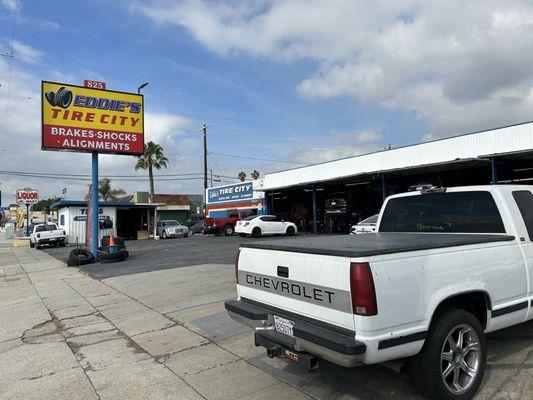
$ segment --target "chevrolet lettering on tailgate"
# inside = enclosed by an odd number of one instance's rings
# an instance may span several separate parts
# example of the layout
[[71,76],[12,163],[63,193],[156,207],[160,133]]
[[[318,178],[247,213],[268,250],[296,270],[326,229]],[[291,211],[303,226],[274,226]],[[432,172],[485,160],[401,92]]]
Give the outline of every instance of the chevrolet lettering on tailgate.
[[281,296],[292,298],[345,312],[352,312],[350,292],[343,290],[300,282],[292,280],[264,275],[241,270],[238,270],[239,282],[241,285],[268,292],[275,293]]

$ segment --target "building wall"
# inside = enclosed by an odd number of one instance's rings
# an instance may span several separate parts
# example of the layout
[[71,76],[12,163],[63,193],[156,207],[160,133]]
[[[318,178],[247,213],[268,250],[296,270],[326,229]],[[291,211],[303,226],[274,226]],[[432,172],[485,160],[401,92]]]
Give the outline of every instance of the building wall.
[[[61,229],[65,229],[68,243],[85,243],[86,237],[86,220],[79,220],[87,217],[87,207],[69,206],[68,207],[64,207],[58,210],[58,223]],[[99,229],[99,238],[101,239],[103,236],[112,234],[116,236],[116,207],[100,207],[99,216],[109,216],[113,222],[113,228],[109,229]]]
[[203,205],[204,200],[203,199],[203,195],[188,194],[190,209],[190,216],[189,214],[190,222],[193,224],[197,222],[201,219],[204,214]]
[[179,222],[184,225],[187,225],[189,219],[190,211],[186,210],[159,210],[157,211],[158,219],[159,221],[164,220],[175,220]]

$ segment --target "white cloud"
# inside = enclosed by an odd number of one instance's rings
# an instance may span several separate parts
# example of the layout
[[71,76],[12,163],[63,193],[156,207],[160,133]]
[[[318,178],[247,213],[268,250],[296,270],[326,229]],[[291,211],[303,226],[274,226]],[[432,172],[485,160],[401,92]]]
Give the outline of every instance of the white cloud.
[[36,49],[31,46],[18,41],[13,41],[13,49],[14,55],[16,59],[29,64],[35,64],[39,63],[41,58],[45,53],[41,51]]
[[19,1],[17,0],[0,0],[0,4],[1,4],[6,8],[12,11],[15,11],[19,5]]
[[145,112],[145,123],[146,141],[153,141],[159,144],[172,144],[174,140],[183,135],[186,131],[191,129],[194,123],[188,118],[174,114],[164,113],[157,113]]
[[154,0],[147,2],[138,2],[131,9],[141,12],[159,24],[174,24],[182,27],[207,48],[225,57],[237,52],[282,61],[310,60],[315,62],[317,71],[302,80],[297,90],[305,98],[329,98],[347,96],[392,109],[412,111],[427,123],[434,138],[531,119],[533,76],[533,43],[530,39],[533,33],[533,2],[525,0],[475,0],[468,2],[457,0],[446,1],[408,0],[370,2],[350,0],[296,0],[278,1],[266,0],[251,2],[243,0],[220,1],[194,0],[175,1]]
[[311,164],[364,154],[383,149],[381,143],[382,135],[376,132],[369,131],[367,132],[343,133],[332,134],[327,147],[320,147],[310,148],[302,147],[294,150],[290,155],[290,159],[298,162]]
[[89,69],[81,69],[81,74],[84,78],[85,79],[89,80],[93,80],[101,82],[105,82],[106,80],[104,76],[97,72]]

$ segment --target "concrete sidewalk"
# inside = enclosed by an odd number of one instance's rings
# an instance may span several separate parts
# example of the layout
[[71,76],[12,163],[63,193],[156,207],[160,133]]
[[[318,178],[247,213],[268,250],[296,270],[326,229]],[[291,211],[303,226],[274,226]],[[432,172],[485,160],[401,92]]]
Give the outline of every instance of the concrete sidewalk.
[[0,399],[176,399],[264,399],[273,397],[277,400],[290,399],[309,399],[306,395],[249,363],[235,352],[222,348],[209,337],[187,327],[105,283],[90,278],[46,254],[27,248],[0,248],[0,255],[0,328]]

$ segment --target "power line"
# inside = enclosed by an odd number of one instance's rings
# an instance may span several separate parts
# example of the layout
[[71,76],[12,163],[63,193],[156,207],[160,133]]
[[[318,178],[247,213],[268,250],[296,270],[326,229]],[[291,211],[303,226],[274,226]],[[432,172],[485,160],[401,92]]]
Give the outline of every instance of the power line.
[[308,163],[304,163],[293,161],[280,160],[263,158],[256,157],[242,156],[230,154],[214,152],[209,152],[212,154],[228,157],[237,158],[266,161],[273,162],[287,163],[290,164],[309,165]]
[[[77,176],[72,176],[65,174],[51,174],[33,173],[10,171],[0,171],[0,175],[7,176],[28,177],[32,178],[45,179],[51,179],[83,181],[90,181],[92,177],[83,175]],[[160,178],[155,175],[154,180],[159,181],[175,181],[196,180],[200,180],[203,178],[199,176],[179,177],[164,177]],[[129,177],[116,177],[112,179],[119,181],[146,181],[147,178],[143,177],[135,176]]]
[[[0,170],[0,175],[26,175],[34,177],[51,176],[55,178],[63,178],[65,177],[78,179],[83,178],[89,178],[92,176],[89,174],[72,174],[48,172],[19,171]],[[199,177],[203,175],[202,173],[196,172],[194,173],[186,173],[164,174],[158,174],[154,177],[158,178],[190,177]],[[148,178],[138,175],[113,175],[101,174],[108,178],[126,178],[139,179],[143,180]],[[234,177],[222,174],[217,176],[225,178],[234,178]]]
[[[218,165],[215,160],[212,156],[211,153],[208,153],[208,156],[209,158],[213,163],[217,169],[217,170],[222,174],[217,176],[222,177],[238,180],[238,178],[236,177],[234,177],[223,175],[224,174],[220,167]],[[229,181],[225,181],[223,182],[227,182]],[[229,183],[231,183],[230,181]]]

